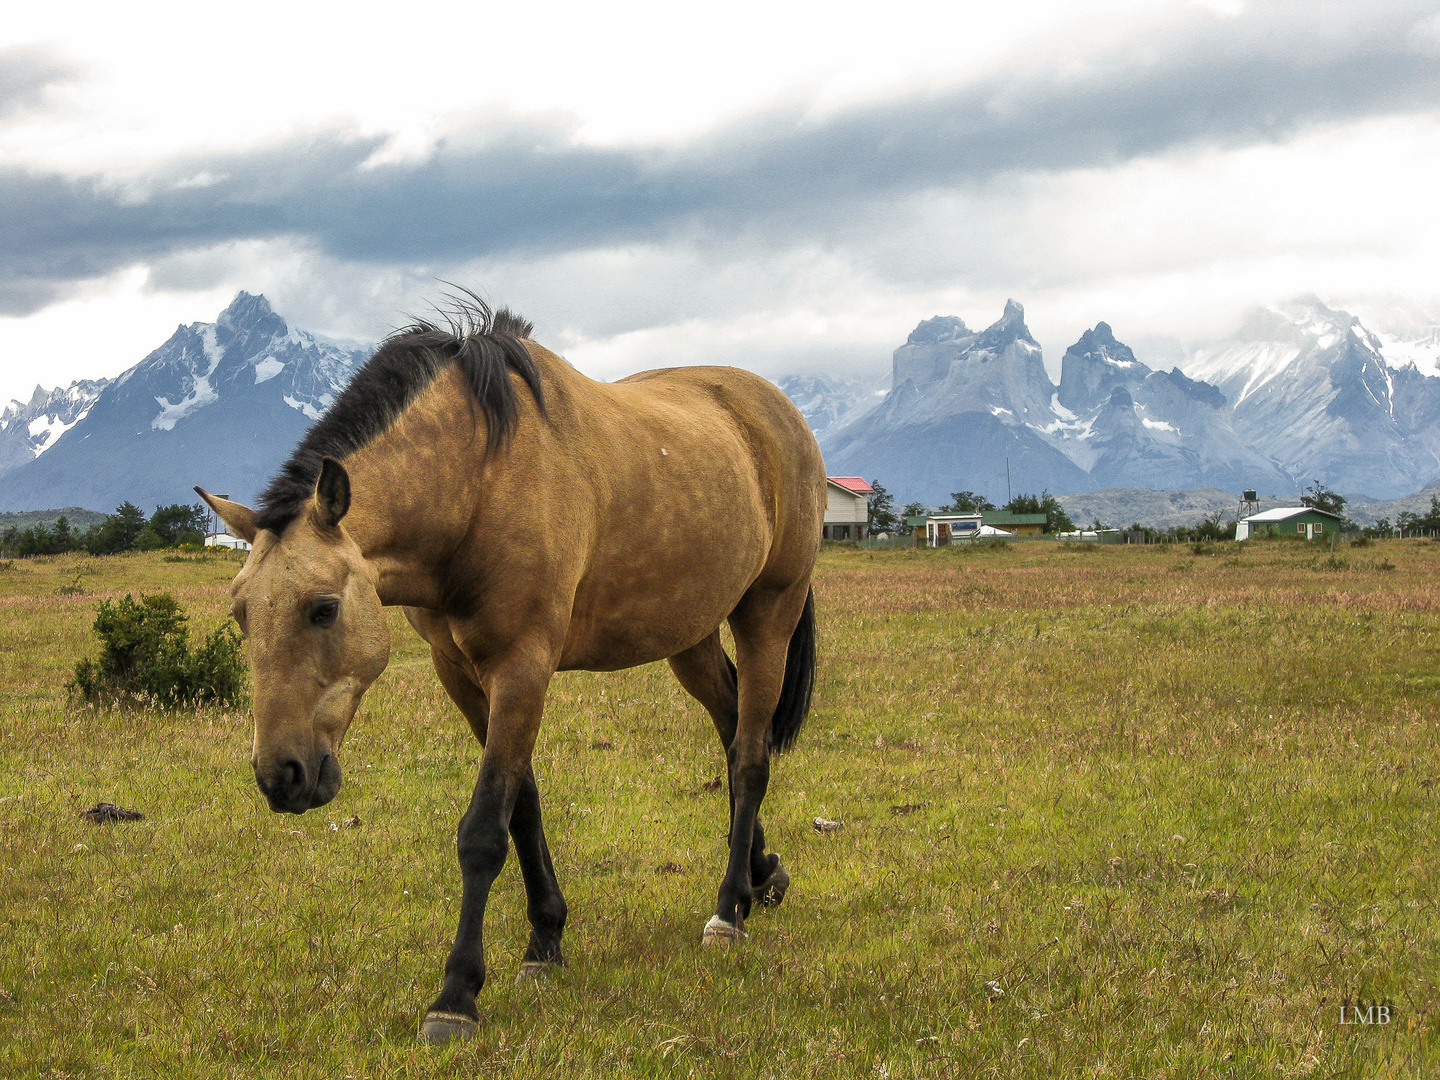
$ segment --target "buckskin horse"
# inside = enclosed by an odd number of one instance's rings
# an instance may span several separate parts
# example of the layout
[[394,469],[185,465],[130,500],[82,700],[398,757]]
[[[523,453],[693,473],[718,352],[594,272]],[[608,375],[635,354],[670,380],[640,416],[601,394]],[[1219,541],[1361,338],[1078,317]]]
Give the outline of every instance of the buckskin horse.
[[[329,803],[342,785],[338,753],[362,695],[387,666],[390,645],[384,606],[398,605],[429,646],[437,676],[484,747],[473,795],[457,831],[463,902],[441,990],[421,1024],[424,1042],[469,1038],[478,1024],[476,998],[485,981],[482,931],[487,897],[513,839],[526,890],[531,933],[519,977],[539,975],[562,962],[561,940],[567,914],[546,841],[531,760],[549,681],[558,670],[617,670],[663,659],[712,718],[728,759],[729,859],[702,944],[737,944],[754,903],[779,903],[791,880],[776,853],[767,853],[758,812],[767,788],[770,754],[793,743],[809,707],[815,667],[815,622],[811,577],[822,534],[826,479],[816,441],[798,410],[771,383],[737,368],[691,367],[643,372],[612,384],[596,383],[532,340],[532,324],[472,297],[449,310],[444,326],[423,320],[388,337],[297,447],[254,509],[195,489],[230,529],[254,545],[232,586],[233,614],[246,638],[253,675],[253,772],[272,811],[298,813]],[[727,620],[734,638],[734,663],[721,646],[720,625]]]

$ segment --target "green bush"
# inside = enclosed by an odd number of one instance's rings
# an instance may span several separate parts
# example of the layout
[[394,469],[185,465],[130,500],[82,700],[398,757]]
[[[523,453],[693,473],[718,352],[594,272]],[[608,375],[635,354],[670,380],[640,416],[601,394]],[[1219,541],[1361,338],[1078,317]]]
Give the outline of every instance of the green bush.
[[207,703],[239,707],[247,697],[245,670],[239,633],[228,624],[217,628],[193,651],[189,645],[186,613],[169,593],[142,595],[138,603],[128,594],[123,600],[101,601],[93,627],[103,644],[99,658],[78,661],[69,689],[73,695],[95,705],[135,704],[171,709]]

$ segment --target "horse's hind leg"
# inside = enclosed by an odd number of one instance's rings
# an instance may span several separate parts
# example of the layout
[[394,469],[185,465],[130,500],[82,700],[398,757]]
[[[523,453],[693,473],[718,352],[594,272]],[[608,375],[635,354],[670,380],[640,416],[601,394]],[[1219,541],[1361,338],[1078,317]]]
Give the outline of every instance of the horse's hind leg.
[[[532,770],[527,769],[517,794],[509,828],[526,887],[528,918],[533,928],[520,971],[520,979],[545,973],[551,964],[562,964],[561,941],[567,916],[567,906],[560,889],[544,834],[538,789]],[[443,647],[432,644],[432,660],[443,686],[464,715],[481,743],[485,744],[489,717],[489,704],[483,692],[468,673],[468,663],[458,651],[452,656]]]
[[733,801],[729,864],[719,890],[716,913],[705,928],[704,941],[715,944],[739,940],[753,900],[750,880],[751,842],[768,782],[772,722],[784,722],[774,734],[780,746],[792,739],[808,708],[813,671],[813,616],[807,580],[776,587],[753,586],[728,619],[736,641],[738,673],[737,727],[728,752]]
[[[733,828],[735,805],[735,789],[730,752],[738,725],[738,685],[736,667],[725,654],[718,629],[715,633],[690,649],[669,658],[670,666],[685,689],[702,704],[710,715],[727,757],[730,822]],[[749,847],[749,873],[753,900],[766,905],[777,905],[782,902],[790,880],[777,853],[767,853],[763,827],[757,814]]]

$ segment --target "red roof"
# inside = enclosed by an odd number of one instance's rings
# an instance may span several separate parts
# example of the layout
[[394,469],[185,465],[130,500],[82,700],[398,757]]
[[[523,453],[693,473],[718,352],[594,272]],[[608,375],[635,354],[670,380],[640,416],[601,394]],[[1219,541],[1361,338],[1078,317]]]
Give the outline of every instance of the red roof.
[[872,493],[874,489],[861,477],[830,476],[826,478],[832,483],[858,494],[867,494]]

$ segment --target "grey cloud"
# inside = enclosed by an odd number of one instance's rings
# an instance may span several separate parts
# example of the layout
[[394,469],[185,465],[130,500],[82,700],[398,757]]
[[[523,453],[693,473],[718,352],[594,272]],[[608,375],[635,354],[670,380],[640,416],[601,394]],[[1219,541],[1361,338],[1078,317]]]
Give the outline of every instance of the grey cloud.
[[75,78],[78,72],[76,67],[45,46],[19,45],[0,49],[0,119],[42,104],[46,88]]
[[1440,98],[1440,64],[1415,42],[1414,30],[1430,6],[1403,4],[1361,9],[1339,6],[1259,7],[1234,20],[1197,15],[1182,27],[1107,54],[1032,61],[965,85],[862,106],[818,119],[797,109],[747,117],[679,146],[605,148],[580,145],[557,123],[483,125],[472,140],[443,144],[425,162],[361,167],[379,143],[338,135],[251,153],[183,162],[146,179],[144,193],[115,191],[99,181],[0,173],[0,310],[23,310],[48,289],[132,262],[229,240],[293,237],[341,260],[392,264],[460,261],[516,253],[540,254],[613,244],[752,232],[775,244],[823,241],[839,220],[870,205],[927,190],[962,189],[1003,176],[1102,166],[1198,146],[1235,146],[1281,140],[1310,125],[1434,109]]

